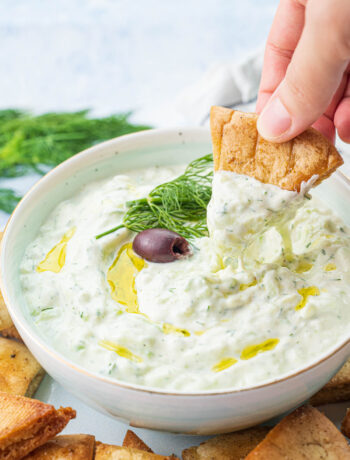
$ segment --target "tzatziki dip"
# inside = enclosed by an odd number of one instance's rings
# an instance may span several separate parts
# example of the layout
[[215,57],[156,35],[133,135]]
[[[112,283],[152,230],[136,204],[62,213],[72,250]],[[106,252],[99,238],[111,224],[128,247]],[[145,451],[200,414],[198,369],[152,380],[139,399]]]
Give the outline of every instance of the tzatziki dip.
[[[158,185],[173,179],[183,172],[183,167],[152,167],[126,173],[87,185],[71,198],[60,203],[41,227],[36,237],[26,249],[20,268],[21,285],[34,326],[48,344],[72,361],[89,370],[121,381],[149,387],[186,392],[247,388],[280,378],[305,367],[350,334],[350,231],[332,211],[307,192],[307,183],[300,193],[283,190],[276,186],[262,183],[250,177],[225,171],[214,172],[212,195],[207,210],[207,234],[188,238],[192,255],[167,263],[156,263],[145,260],[133,251],[132,242],[136,233],[121,226],[130,201],[144,198]],[[95,239],[107,229],[119,226],[118,230]]]

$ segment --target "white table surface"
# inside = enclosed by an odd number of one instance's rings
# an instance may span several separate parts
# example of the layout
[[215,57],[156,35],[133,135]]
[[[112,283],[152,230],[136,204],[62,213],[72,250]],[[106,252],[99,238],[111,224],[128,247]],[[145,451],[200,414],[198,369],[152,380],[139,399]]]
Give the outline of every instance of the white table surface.
[[[18,107],[40,112],[52,110],[75,110],[90,107],[98,115],[121,111],[134,110],[134,120],[156,125],[159,120],[155,115],[157,107],[171,103],[178,92],[195,81],[214,63],[240,58],[263,45],[277,4],[277,0],[135,0],[131,1],[113,0],[0,0],[0,108]],[[77,410],[77,418],[65,429],[65,433],[92,433],[98,440],[116,444],[121,443],[127,428],[126,424],[102,415],[91,409],[47,376],[35,396],[56,406],[70,405]],[[158,454],[175,453],[179,456],[183,448],[200,442],[205,438],[134,429]],[[23,193],[37,179],[36,175],[9,181],[0,180],[0,187],[10,186]],[[345,403],[325,407],[326,412],[335,422],[339,422],[347,407]],[[167,120],[165,112],[162,122],[163,126],[172,126],[173,120]],[[5,224],[8,216],[1,214],[0,227]]]

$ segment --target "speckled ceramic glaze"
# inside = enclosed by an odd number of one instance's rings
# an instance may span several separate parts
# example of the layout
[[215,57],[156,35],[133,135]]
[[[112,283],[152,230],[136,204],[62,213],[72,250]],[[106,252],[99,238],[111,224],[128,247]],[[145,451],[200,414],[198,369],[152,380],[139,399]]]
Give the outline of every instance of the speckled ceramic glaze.
[[[235,391],[228,390],[194,393],[169,392],[120,382],[86,371],[64,357],[47,345],[33,326],[27,311],[19,280],[19,265],[26,247],[55,206],[61,201],[71,196],[87,183],[137,167],[186,163],[211,151],[210,135],[206,129],[187,129],[180,132],[176,130],[154,130],[121,137],[93,147],[72,158],[50,172],[30,190],[17,207],[8,224],[2,241],[1,256],[1,288],[7,305],[14,322],[27,346],[49,374],[66,388],[88,404],[104,413],[128,422],[133,426],[187,433],[206,434],[226,432],[256,424],[291,409],[306,400],[332,377],[350,355],[350,339],[331,349],[311,365],[292,374],[286,378],[245,390]],[[347,212],[350,202],[350,182],[340,173],[336,173],[315,190],[315,194],[322,199],[350,225],[350,219]]]

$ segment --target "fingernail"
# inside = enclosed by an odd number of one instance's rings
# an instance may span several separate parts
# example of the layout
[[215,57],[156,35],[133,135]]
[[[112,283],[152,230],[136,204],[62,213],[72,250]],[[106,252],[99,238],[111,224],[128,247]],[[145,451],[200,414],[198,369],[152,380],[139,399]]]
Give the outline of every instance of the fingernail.
[[277,139],[283,134],[288,131],[292,124],[292,120],[287,110],[279,98],[275,97],[266,106],[259,117],[257,124],[257,128],[259,132],[262,137],[268,140],[272,140]]

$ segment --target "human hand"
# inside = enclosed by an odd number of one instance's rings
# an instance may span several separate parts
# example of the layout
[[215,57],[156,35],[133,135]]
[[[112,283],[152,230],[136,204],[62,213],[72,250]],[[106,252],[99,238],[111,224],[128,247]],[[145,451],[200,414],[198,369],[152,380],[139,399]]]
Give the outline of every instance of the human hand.
[[299,134],[311,125],[334,142],[335,128],[344,141],[350,143],[350,0],[281,0],[268,37],[265,53],[263,69],[256,110],[260,114],[257,126],[259,133],[266,139],[277,142],[287,141]]

